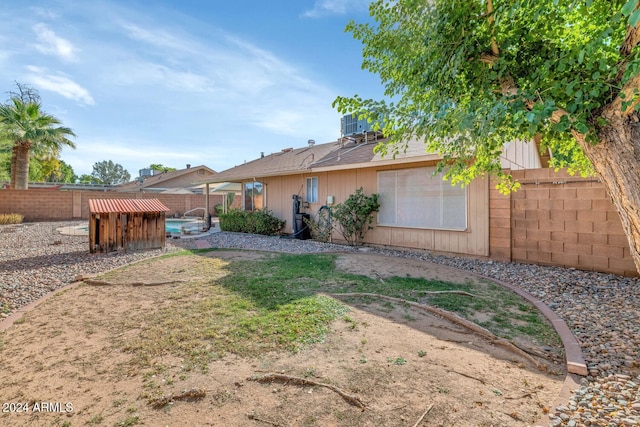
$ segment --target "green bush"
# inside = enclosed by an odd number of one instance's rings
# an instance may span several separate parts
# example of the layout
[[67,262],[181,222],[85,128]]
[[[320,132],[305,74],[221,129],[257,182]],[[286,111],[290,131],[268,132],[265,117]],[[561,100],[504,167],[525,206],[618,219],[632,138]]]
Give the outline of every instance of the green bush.
[[275,217],[269,210],[258,210],[253,212],[238,210],[232,210],[227,213],[220,215],[220,227],[221,231],[239,232],[266,235],[278,235],[285,225],[285,221]]
[[19,224],[23,222],[24,217],[20,214],[11,213],[9,214],[0,214],[0,225],[11,224]]
[[354,246],[362,245],[364,237],[368,230],[372,229],[371,223],[373,222],[373,213],[378,211],[380,207],[378,200],[378,194],[373,193],[370,197],[365,195],[361,186],[354,194],[350,195],[344,203],[338,204],[332,212],[332,216],[339,224],[339,230],[349,245]]

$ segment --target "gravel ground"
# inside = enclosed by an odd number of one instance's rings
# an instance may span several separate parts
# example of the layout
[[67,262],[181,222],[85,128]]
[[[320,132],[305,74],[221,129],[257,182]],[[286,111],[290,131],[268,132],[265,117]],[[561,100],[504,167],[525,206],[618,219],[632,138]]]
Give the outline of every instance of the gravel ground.
[[[551,410],[549,426],[640,426],[640,280],[592,272],[431,254],[423,251],[403,251],[378,248],[366,248],[373,253],[391,256],[413,258],[446,265],[478,273],[510,283],[520,287],[545,303],[563,318],[581,344],[589,373],[567,403]],[[45,294],[74,280],[76,276],[103,272],[137,260],[154,256],[174,250],[179,247],[196,248],[196,239],[168,240],[166,249],[124,254],[89,254],[87,236],[60,235],[56,230],[60,227],[87,223],[53,222],[0,226],[0,316],[5,317],[10,313]],[[212,247],[252,249],[293,253],[337,252],[355,251],[351,247],[306,241],[222,232],[204,237]]]

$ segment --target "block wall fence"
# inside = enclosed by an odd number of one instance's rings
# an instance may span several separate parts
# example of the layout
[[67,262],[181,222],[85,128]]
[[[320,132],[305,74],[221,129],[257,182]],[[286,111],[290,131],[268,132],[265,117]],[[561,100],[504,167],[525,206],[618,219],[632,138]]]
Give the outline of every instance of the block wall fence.
[[[190,194],[160,194],[137,192],[128,193],[89,191],[61,191],[46,189],[31,189],[29,190],[0,190],[0,213],[18,213],[24,216],[25,221],[56,221],[89,219],[89,199],[157,199],[169,209],[166,216],[180,215],[192,209],[205,206],[205,196]],[[210,214],[214,214],[214,207],[218,204],[223,204],[223,195],[210,195]],[[236,196],[233,203],[233,207],[239,207],[241,203],[241,197]]]
[[624,234],[619,216],[602,183],[596,178],[584,178],[570,175],[564,171],[555,172],[551,169],[537,169],[512,171],[512,175],[521,183],[521,188],[507,196],[500,194],[495,188],[495,182],[491,184],[489,203],[490,208],[489,229],[490,257],[499,260],[567,267],[637,277],[638,273],[630,253],[628,242]]

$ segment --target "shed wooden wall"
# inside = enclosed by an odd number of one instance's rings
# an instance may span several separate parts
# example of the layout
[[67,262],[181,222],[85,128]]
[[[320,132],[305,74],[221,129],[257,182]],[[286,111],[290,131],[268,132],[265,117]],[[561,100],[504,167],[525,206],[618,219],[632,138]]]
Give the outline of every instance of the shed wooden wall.
[[89,223],[89,245],[91,253],[99,252],[104,253],[122,250],[141,250],[161,248],[165,246],[166,237],[165,224],[165,212],[159,213],[147,212],[149,213],[112,213],[92,214]]
[[[467,219],[467,229],[463,231],[455,231],[383,226],[376,225],[365,237],[366,243],[380,245],[451,252],[483,256],[489,256],[489,188],[487,179],[477,179],[468,187]],[[318,177],[318,203],[311,203],[309,208],[300,210],[315,216],[321,206],[325,205],[329,195],[334,196],[334,204],[342,203],[361,186],[366,194],[377,193],[377,171],[432,166],[436,163],[411,163],[413,164],[394,165],[375,168],[366,168],[316,173],[305,173],[283,177],[255,178],[266,185],[266,208],[272,211],[277,217],[286,220],[285,232],[292,233],[292,195],[297,194],[304,199],[306,187],[306,177]],[[334,240],[341,240],[339,233],[334,233]]]

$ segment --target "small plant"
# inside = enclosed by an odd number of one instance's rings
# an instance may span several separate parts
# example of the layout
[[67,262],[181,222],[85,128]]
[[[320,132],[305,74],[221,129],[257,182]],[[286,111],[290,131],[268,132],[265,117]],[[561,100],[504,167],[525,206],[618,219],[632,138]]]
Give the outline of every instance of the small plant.
[[361,356],[359,360],[359,363],[363,364],[367,363],[367,360],[365,356]]
[[373,218],[373,214],[379,210],[378,195],[374,193],[370,196],[365,195],[361,186],[354,194],[350,195],[344,203],[338,204],[333,212],[333,216],[338,223],[340,232],[350,246],[358,246],[362,245],[365,234],[372,228]]
[[307,377],[315,377],[315,369],[312,365],[311,367],[307,368],[304,375],[305,379]]
[[407,362],[408,361],[404,358],[402,357],[398,357],[394,360],[394,364],[397,365],[405,365]]
[[425,357],[427,355],[426,351],[422,350],[418,351],[418,356],[421,357]]
[[324,207],[317,213],[317,219],[311,218],[302,218],[306,225],[310,230],[312,238],[318,241],[325,243],[330,241],[333,229],[333,225],[331,222],[331,214],[329,208]]
[[395,365],[404,365],[408,362],[407,361],[406,359],[402,357],[392,358],[388,357],[387,360],[388,363],[392,363]]
[[124,420],[120,421],[115,424],[118,427],[128,427],[136,425],[139,423],[139,417],[137,416],[130,416]]
[[105,418],[101,415],[103,414],[99,414],[94,416],[89,420],[88,424],[92,424],[96,425],[102,423],[104,419]]
[[24,218],[23,215],[14,213],[0,213],[0,225],[13,224],[18,224],[22,223]]
[[437,389],[439,393],[444,394],[448,394],[450,393],[450,389],[446,387],[442,386],[438,386]]

